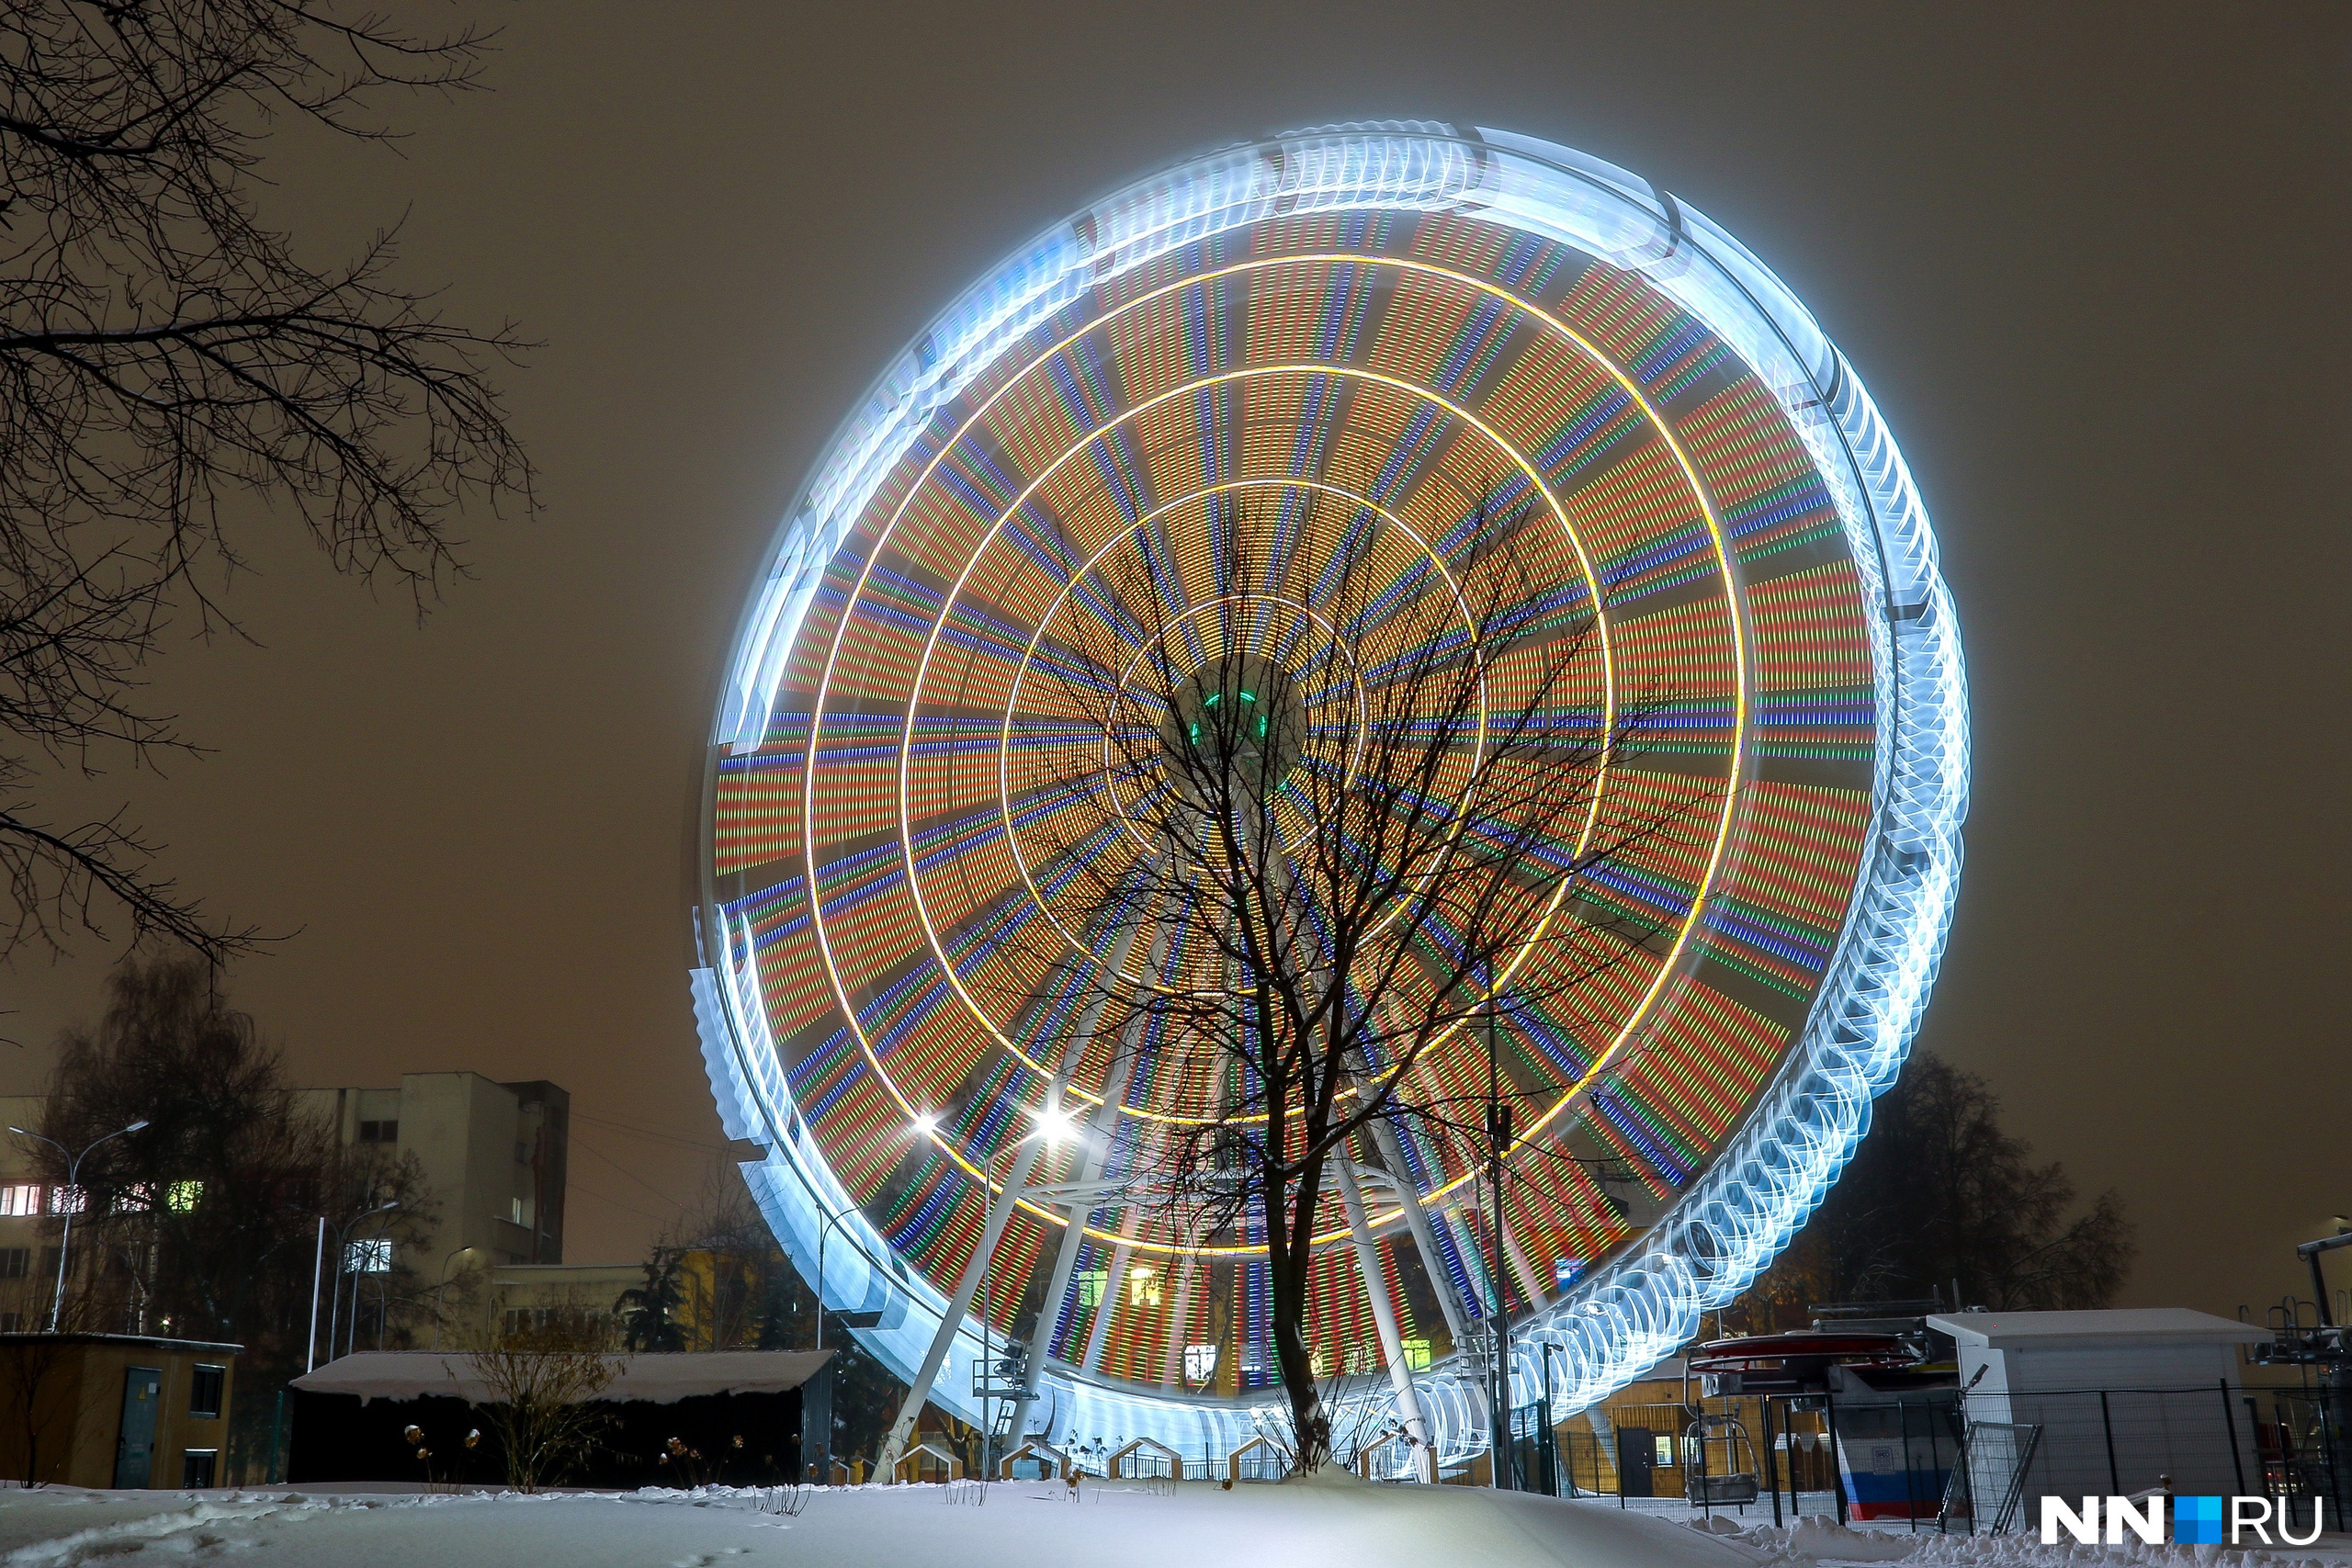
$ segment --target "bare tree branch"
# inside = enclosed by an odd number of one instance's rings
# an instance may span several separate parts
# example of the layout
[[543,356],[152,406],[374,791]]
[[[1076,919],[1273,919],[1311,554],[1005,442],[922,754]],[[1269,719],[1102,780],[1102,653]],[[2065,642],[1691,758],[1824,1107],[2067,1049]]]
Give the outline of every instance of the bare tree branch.
[[[1340,1226],[1329,1161],[1376,1162],[1373,1130],[1399,1125],[1428,1140],[1464,1139],[1475,1169],[1497,1099],[1524,1097],[1509,1084],[1467,1102],[1440,1066],[1486,1049],[1486,1032],[1539,1012],[1568,1024],[1599,1020],[1594,981],[1653,945],[1662,929],[1595,896],[1595,874],[1680,843],[1722,795],[1708,780],[1649,797],[1604,788],[1610,772],[1637,752],[1658,705],[1655,693],[1605,694],[1594,614],[1581,581],[1562,579],[1524,509],[1487,495],[1442,554],[1405,539],[1367,507],[1331,518],[1317,490],[1303,520],[1243,503],[1220,508],[1208,562],[1180,560],[1147,530],[1083,583],[1096,614],[1072,616],[1053,649],[1074,724],[1103,739],[1101,768],[1049,778],[1022,803],[1047,921],[1014,919],[1011,902],[981,909],[965,935],[1017,961],[976,963],[974,984],[997,991],[1043,1059],[1150,1032],[1179,1042],[1189,1110],[1122,1150],[1129,1187],[1162,1206],[1174,1231],[1205,1244],[1265,1248],[1273,1345],[1304,1470],[1329,1457],[1332,1435],[1306,1332],[1308,1278],[1319,1240]],[[1072,984],[1094,991],[1109,1018],[1080,1041],[1079,1008],[1050,1003]],[[1339,545],[1310,570],[1285,542],[1308,530]],[[1123,951],[1145,955],[1119,968],[1102,955]]]
[[0,956],[28,943],[59,949],[74,929],[104,938],[119,910],[134,936],[160,931],[215,958],[255,941],[252,929],[223,926],[148,869],[156,847],[112,818],[61,832],[42,827],[31,807],[35,755],[87,772],[197,750],[133,695],[179,615],[196,636],[242,635],[221,595],[243,561],[233,525],[254,509],[288,508],[337,570],[402,590],[421,615],[464,570],[452,520],[469,509],[533,508],[533,472],[488,374],[527,346],[509,325],[484,332],[452,322],[395,277],[395,231],[379,233],[345,265],[313,268],[257,218],[252,195],[267,131],[287,116],[367,141],[391,137],[373,108],[388,93],[455,92],[474,85],[490,37],[478,28],[426,39],[377,17],[281,0],[29,0],[0,9],[0,859],[13,902]]

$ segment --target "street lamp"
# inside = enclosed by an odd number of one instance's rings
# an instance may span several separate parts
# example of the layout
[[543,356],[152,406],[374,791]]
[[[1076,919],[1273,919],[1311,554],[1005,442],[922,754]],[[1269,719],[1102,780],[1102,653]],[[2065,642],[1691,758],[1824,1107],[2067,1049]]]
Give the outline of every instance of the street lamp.
[[445,1259],[440,1280],[435,1288],[435,1316],[433,1348],[437,1351],[442,1325],[443,1293],[448,1281],[448,1270],[456,1257],[461,1256],[468,1252],[483,1249],[478,1245],[469,1245],[453,1251]]
[[[817,1280],[815,1350],[822,1350],[822,1333],[825,1299],[823,1288],[826,1247],[833,1227],[849,1215],[861,1213],[866,1208],[888,1196],[885,1193],[831,1214],[820,1229]],[[941,1123],[936,1112],[918,1112],[912,1119],[910,1130],[916,1136],[929,1137],[935,1134]]]
[[851,1215],[862,1213],[866,1208],[890,1195],[882,1194],[863,1203],[854,1204],[831,1215],[820,1229],[819,1263],[816,1282],[816,1314],[815,1349],[821,1351],[825,1298],[824,1293],[825,1255],[831,1234],[839,1223]]
[[[338,1271],[330,1298],[330,1324],[328,1342],[329,1360],[336,1359],[334,1345],[340,1311],[340,1281],[346,1269],[345,1242],[352,1227],[369,1218],[382,1214],[400,1206],[395,1199],[356,1215],[337,1230],[336,1249]],[[355,1286],[355,1303],[354,1325],[356,1329],[356,1290]],[[316,1282],[314,1274],[314,1303]]]
[[54,1140],[13,1125],[7,1129],[10,1133],[49,1145],[68,1157],[66,1191],[74,1195],[71,1201],[62,1196],[58,1204],[64,1222],[61,1240],[59,1269],[52,1303],[50,1332],[59,1331],[74,1208],[67,1205],[85,1201],[78,1184],[78,1165],[97,1145],[117,1137],[143,1129],[150,1122],[143,1118],[97,1139],[74,1155]]

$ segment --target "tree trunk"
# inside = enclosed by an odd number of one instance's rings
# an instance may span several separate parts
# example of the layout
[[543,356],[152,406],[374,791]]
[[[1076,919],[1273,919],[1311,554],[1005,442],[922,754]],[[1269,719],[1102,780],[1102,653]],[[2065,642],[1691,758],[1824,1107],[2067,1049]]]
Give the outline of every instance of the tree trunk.
[[1278,1368],[1291,1408],[1295,1473],[1312,1473],[1330,1460],[1330,1422],[1323,1407],[1311,1354],[1304,1335],[1312,1226],[1289,1213],[1294,1197],[1303,1214],[1312,1211],[1314,1193],[1311,1188],[1294,1194],[1278,1177],[1267,1180],[1264,1196],[1274,1347]]

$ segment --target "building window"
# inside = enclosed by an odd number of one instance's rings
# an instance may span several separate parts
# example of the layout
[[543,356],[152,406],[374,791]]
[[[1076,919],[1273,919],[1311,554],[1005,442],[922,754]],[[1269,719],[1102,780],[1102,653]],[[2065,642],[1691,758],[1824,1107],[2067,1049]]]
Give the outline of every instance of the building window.
[[109,1205],[110,1211],[116,1213],[149,1213],[154,1209],[154,1186],[151,1183],[134,1183],[116,1191]]
[[1080,1306],[1092,1308],[1098,1305],[1108,1279],[1108,1269],[1091,1269],[1081,1271],[1079,1277],[1079,1296]]
[[374,1237],[348,1243],[346,1247],[345,1272],[355,1274],[390,1273],[392,1262],[393,1243],[390,1237]]
[[48,1190],[47,1212],[51,1214],[78,1214],[85,1212],[87,1205],[87,1194],[85,1190],[78,1186],[62,1186]]
[[358,1125],[358,1141],[363,1143],[393,1144],[398,1142],[399,1122],[396,1119],[389,1120],[362,1120]]
[[0,1187],[0,1216],[28,1216],[39,1214],[41,1207],[41,1187],[37,1184],[14,1184]]
[[518,1164],[527,1165],[532,1161],[529,1143],[519,1140],[514,1144],[514,1161]]
[[225,1380],[225,1368],[219,1365],[197,1364],[192,1371],[189,1413],[191,1416],[212,1418],[220,1416]]
[[27,1247],[0,1248],[0,1280],[14,1280],[26,1278],[30,1269],[30,1249]]
[[1186,1345],[1183,1353],[1184,1376],[1187,1382],[1193,1384],[1206,1384],[1213,1376],[1217,1363],[1219,1348],[1213,1344],[1202,1345]]
[[193,1213],[200,1202],[205,1184],[201,1180],[185,1179],[170,1183],[165,1190],[165,1206],[172,1213],[185,1214]]
[[202,1489],[214,1487],[218,1450],[189,1450],[185,1451],[181,1482],[182,1489]]
[[533,1222],[533,1204],[531,1199],[516,1196],[510,1201],[510,1213],[511,1223],[527,1228]]

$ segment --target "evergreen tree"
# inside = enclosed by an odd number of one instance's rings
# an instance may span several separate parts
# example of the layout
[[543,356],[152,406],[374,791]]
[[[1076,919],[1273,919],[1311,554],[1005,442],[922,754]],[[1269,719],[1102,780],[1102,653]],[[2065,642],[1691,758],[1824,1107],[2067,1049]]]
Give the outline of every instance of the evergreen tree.
[[2075,1189],[2060,1163],[2034,1164],[2030,1145],[2001,1129],[1999,1099],[1985,1080],[1922,1051],[1912,1057],[1899,1081],[1874,1103],[1871,1130],[1812,1220],[1740,1303],[1752,1329],[1801,1325],[1814,1303],[1938,1296],[1956,1283],[1966,1303],[2004,1310],[2095,1308],[2109,1305],[2127,1277],[2137,1248],[2120,1195],[2109,1190],[2078,1213]]

